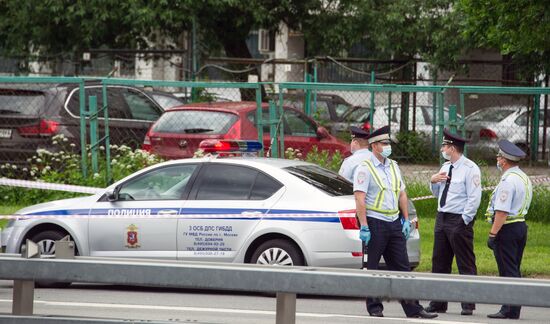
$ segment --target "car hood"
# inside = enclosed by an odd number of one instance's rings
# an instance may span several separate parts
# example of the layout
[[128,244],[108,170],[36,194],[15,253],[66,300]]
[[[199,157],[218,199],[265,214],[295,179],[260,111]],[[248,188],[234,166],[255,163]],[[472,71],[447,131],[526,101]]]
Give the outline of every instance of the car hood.
[[46,215],[45,212],[49,212],[53,211],[62,210],[67,214],[69,213],[70,207],[73,207],[75,212],[77,209],[82,210],[87,210],[91,203],[97,201],[101,195],[96,194],[91,196],[73,198],[65,199],[42,203],[26,207],[17,211],[15,214],[18,215],[41,214]]

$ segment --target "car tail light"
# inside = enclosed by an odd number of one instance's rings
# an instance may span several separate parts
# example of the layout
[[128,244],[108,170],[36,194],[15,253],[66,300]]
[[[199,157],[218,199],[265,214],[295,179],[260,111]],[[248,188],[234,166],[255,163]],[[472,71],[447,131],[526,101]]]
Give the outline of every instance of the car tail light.
[[339,216],[340,222],[342,225],[344,230],[358,230],[359,228],[357,220],[355,215],[356,211],[355,209],[351,209],[351,210],[338,211]]
[[37,125],[19,127],[18,129],[20,136],[52,136],[58,133],[59,127],[59,123],[51,120],[42,119]]
[[497,135],[496,134],[493,130],[484,128],[480,130],[479,135],[480,138],[493,139],[497,139]]
[[149,134],[146,134],[144,140],[142,144],[142,150],[149,152],[153,151],[152,150],[152,147],[150,138]]

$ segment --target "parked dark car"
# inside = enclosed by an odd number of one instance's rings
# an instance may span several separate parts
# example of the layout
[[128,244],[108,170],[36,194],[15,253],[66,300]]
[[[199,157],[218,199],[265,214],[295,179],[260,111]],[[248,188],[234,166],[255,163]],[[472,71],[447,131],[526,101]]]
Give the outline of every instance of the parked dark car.
[[[314,98],[313,93],[311,97],[312,116],[328,129],[332,135],[336,135],[342,132],[349,132],[349,125],[345,125],[348,123],[359,123],[359,120],[350,120],[345,118],[346,113],[352,109],[353,105],[348,102],[338,95],[332,94],[317,93]],[[302,93],[297,94],[292,93],[288,94],[284,94],[283,104],[304,112],[305,95]],[[278,102],[278,95],[275,95],[269,98]],[[316,104],[316,108],[314,109],[314,104]]]
[[[2,84],[0,88],[0,163],[24,163],[35,154],[37,149],[58,150],[52,143],[52,137],[62,133],[70,142],[80,145],[80,101],[78,84],[58,84],[54,85],[38,84]],[[134,148],[138,148],[151,124],[160,117],[163,111],[160,105],[141,89],[129,86],[107,86],[107,98],[109,118],[110,140],[112,144],[125,144]],[[103,107],[102,86],[96,82],[85,85],[86,103],[86,110],[89,96],[96,96],[98,107]],[[100,139],[104,134],[104,117],[98,119]],[[89,137],[89,127],[87,133]]]
[[[256,117],[256,102],[214,102],[212,103],[197,103],[169,109],[153,125],[144,140],[143,148],[164,158],[171,159],[192,157],[197,149],[201,141],[207,139],[232,139],[257,140],[258,136]],[[285,148],[299,149],[305,156],[315,145],[320,150],[338,151],[345,155],[349,155],[349,145],[329,134],[329,132],[299,110],[284,106],[284,113],[280,125],[284,130],[284,140]],[[271,145],[270,128],[266,123],[263,127],[264,135],[263,139],[265,151],[269,151]],[[263,112],[262,121],[269,120],[268,103],[262,104]]]

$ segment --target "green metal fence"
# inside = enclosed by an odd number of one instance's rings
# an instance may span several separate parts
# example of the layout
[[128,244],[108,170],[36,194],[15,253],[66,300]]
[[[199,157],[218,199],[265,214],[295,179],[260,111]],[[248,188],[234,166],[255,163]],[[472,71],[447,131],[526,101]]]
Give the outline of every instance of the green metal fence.
[[[440,162],[439,148],[443,128],[449,128],[472,140],[467,146],[467,154],[475,158],[493,160],[497,139],[507,138],[521,146],[530,153],[532,162],[548,160],[547,147],[550,140],[547,128],[550,119],[547,109],[541,109],[541,98],[550,94],[550,88],[534,87],[485,87],[382,84],[337,84],[300,82],[268,83],[193,82],[114,79],[0,77],[0,144],[1,176],[34,179],[38,173],[47,173],[47,167],[63,170],[73,164],[62,153],[78,154],[82,177],[103,177],[107,183],[120,176],[113,161],[121,160],[121,150],[145,149],[165,159],[192,157],[195,153],[198,141],[207,138],[226,138],[257,139],[264,143],[265,155],[272,157],[304,158],[311,152],[345,155],[349,149],[349,126],[354,125],[373,129],[390,124],[392,133],[400,140],[393,157],[402,163],[420,168],[434,166]],[[184,103],[194,103],[197,113],[172,112],[162,115],[166,108]],[[60,161],[46,166],[45,159]],[[246,104],[238,102],[245,98],[253,100]],[[150,130],[151,125],[158,120],[156,129]],[[72,146],[58,144],[72,141]]]

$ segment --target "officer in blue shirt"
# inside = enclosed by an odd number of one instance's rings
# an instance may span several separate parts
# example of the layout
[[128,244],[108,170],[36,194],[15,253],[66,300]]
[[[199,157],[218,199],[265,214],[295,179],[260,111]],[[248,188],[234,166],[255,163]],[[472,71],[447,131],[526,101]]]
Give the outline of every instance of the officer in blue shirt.
[[351,135],[351,140],[350,147],[352,155],[345,159],[342,164],[339,171],[339,175],[345,178],[349,181],[353,183],[353,178],[354,172],[357,166],[367,159],[372,155],[368,148],[368,140],[369,132],[362,129],[358,127],[354,126],[350,127]]
[[[473,244],[473,229],[474,219],[481,200],[481,182],[480,169],[474,162],[463,156],[466,140],[457,135],[451,133],[445,129],[441,150],[442,157],[448,161],[443,164],[439,172],[431,176],[431,190],[434,196],[438,197],[438,211],[435,224],[434,235],[434,243],[432,261],[432,273],[451,273],[453,259],[455,255],[459,273],[466,275],[477,275],[477,270]],[[447,301],[432,301],[426,311],[444,313],[447,309]],[[475,308],[475,303],[462,303],[461,315],[472,315]]]
[[[520,148],[507,140],[498,141],[499,149],[497,156],[497,167],[503,174],[499,183],[491,196],[486,215],[492,224],[487,244],[494,254],[501,277],[521,277],[520,267],[523,253],[527,239],[527,227],[525,220],[532,199],[533,191],[531,180],[518,166],[518,162],[526,155]],[[502,305],[500,311],[494,314],[489,314],[488,318],[509,319],[516,319],[520,317],[521,306]]]
[[[378,269],[380,258],[384,256],[388,269],[398,271],[410,271],[406,245],[406,241],[409,237],[411,229],[408,212],[408,201],[403,180],[397,163],[389,158],[391,152],[390,129],[388,125],[373,132],[368,138],[372,153],[369,158],[356,167],[353,178],[356,207],[356,211],[360,224],[360,238],[368,248],[367,269]],[[434,318],[438,315],[426,312],[417,300],[402,300],[401,304],[407,317]],[[367,310],[371,316],[383,317],[383,306],[379,298],[367,297]],[[404,219],[402,221],[399,216],[401,210]]]

